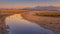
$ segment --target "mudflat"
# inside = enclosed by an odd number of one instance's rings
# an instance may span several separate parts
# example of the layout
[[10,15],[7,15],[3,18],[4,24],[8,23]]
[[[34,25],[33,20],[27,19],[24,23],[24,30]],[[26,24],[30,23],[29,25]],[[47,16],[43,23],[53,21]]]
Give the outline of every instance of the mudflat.
[[[40,11],[33,11],[31,12],[27,12],[21,15],[24,17],[24,18],[30,21],[34,22],[39,25],[45,28],[46,29],[52,30],[52,31],[56,33],[54,34],[59,34],[60,32],[60,17],[52,17],[42,16],[38,16],[34,14],[41,12],[40,13],[42,12]],[[54,13],[56,13],[55,11]],[[58,13],[59,13],[59,12],[58,11]]]

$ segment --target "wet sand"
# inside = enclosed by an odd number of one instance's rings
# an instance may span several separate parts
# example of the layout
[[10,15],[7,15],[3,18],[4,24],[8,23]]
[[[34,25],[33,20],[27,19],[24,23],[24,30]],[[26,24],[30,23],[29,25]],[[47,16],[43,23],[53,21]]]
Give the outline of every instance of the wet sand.
[[32,22],[34,22],[38,24],[46,29],[53,30],[51,31],[55,32],[55,34],[60,34],[60,17],[50,17],[38,16],[35,15],[36,12],[27,12],[21,15],[23,16],[23,17],[28,20]]

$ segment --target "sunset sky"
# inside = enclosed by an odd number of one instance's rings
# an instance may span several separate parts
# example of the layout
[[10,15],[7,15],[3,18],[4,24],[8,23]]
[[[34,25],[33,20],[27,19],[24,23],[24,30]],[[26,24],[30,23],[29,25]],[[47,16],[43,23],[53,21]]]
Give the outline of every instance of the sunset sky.
[[0,0],[0,8],[23,8],[28,7],[41,6],[55,6],[60,7],[60,0]]

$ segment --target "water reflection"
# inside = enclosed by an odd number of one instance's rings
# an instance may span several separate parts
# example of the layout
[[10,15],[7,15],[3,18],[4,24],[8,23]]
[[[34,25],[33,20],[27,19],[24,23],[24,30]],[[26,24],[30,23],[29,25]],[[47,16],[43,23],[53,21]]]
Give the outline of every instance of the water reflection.
[[52,31],[45,29],[36,24],[31,22],[24,19],[23,18],[21,15],[22,14],[14,14],[16,15],[12,15],[6,18],[6,24],[8,24],[10,28],[10,33],[8,34],[54,34]]

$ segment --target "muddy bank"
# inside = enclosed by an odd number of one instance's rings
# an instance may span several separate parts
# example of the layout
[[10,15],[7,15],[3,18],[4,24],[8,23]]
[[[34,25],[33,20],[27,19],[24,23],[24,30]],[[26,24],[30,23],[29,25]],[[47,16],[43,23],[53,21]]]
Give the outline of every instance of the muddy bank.
[[23,16],[23,17],[28,20],[34,22],[47,29],[51,30],[55,32],[55,34],[60,34],[60,17],[56,18],[58,17],[49,17],[37,16],[33,15],[37,12],[28,12],[21,15]]

